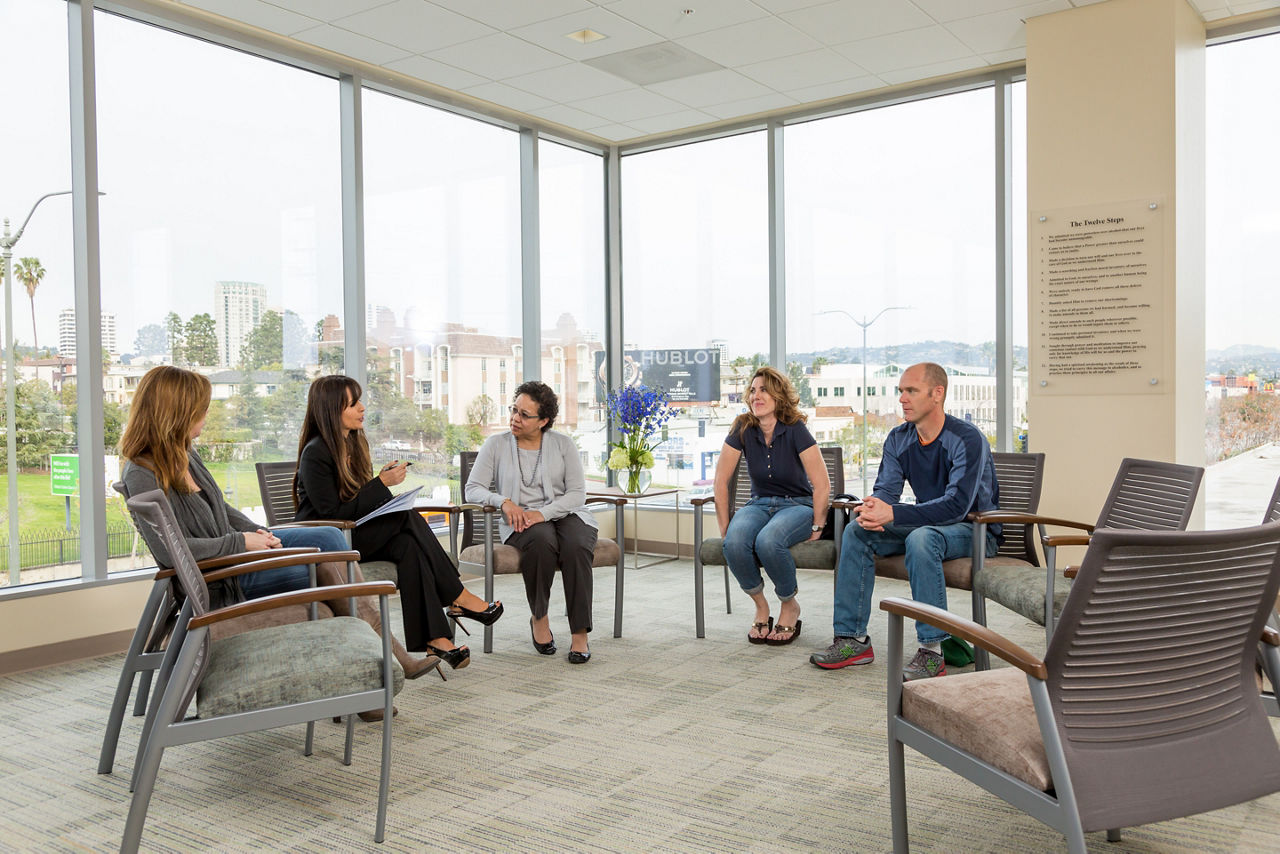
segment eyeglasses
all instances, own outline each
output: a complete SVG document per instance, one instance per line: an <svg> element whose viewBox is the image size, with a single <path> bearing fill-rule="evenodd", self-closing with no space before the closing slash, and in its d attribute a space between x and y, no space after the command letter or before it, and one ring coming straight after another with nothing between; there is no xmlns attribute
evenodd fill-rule
<svg viewBox="0 0 1280 854"><path fill-rule="evenodd" d="M538 420L540 416L536 414L531 414L523 412L516 406L512 405L510 408L510 413L512 417L521 419L522 420Z"/></svg>

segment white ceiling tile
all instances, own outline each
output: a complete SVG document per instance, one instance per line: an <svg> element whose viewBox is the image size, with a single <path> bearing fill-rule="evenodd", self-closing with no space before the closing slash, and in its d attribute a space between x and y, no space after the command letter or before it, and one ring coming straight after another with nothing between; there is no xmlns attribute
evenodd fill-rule
<svg viewBox="0 0 1280 854"><path fill-rule="evenodd" d="M386 4L390 0L271 0L274 4L306 15L327 22Z"/></svg>
<svg viewBox="0 0 1280 854"><path fill-rule="evenodd" d="M883 72L879 75L887 82L892 85L915 82L981 67L986 67L986 63L978 56L971 57L904 69Z"/></svg>
<svg viewBox="0 0 1280 854"><path fill-rule="evenodd" d="M681 39L677 43L722 65L733 67L819 49L822 44L779 18L768 17Z"/></svg>
<svg viewBox="0 0 1280 854"><path fill-rule="evenodd" d="M1039 0L965 0L961 3L956 0L912 0L916 5L937 21L946 22L967 17L972 17L1035 5Z"/></svg>
<svg viewBox="0 0 1280 854"><path fill-rule="evenodd" d="M562 104L553 104L528 111L531 113L551 121L571 127L582 128L594 127L609 123L608 119Z"/></svg>
<svg viewBox="0 0 1280 854"><path fill-rule="evenodd" d="M1003 63L1024 61L1026 58L1026 52L1025 48L1015 48L1008 50L981 54L982 58L990 65L998 65Z"/></svg>
<svg viewBox="0 0 1280 854"><path fill-rule="evenodd" d="M474 19L497 29L507 30L592 7L592 3L587 0L513 0L431 0L437 5Z"/></svg>
<svg viewBox="0 0 1280 854"><path fill-rule="evenodd" d="M610 11L671 40L690 35L723 28L738 23L767 16L768 12L749 0L699 0L695 3L685 0L620 0L610 6ZM684 14L684 10L693 8L693 14Z"/></svg>
<svg viewBox="0 0 1280 854"><path fill-rule="evenodd" d="M704 107L703 110L721 119L730 119L795 105L796 101L788 96L778 93L769 95Z"/></svg>
<svg viewBox="0 0 1280 854"><path fill-rule="evenodd" d="M723 103L727 100L741 100L771 94L773 90L732 70L724 70L653 84L647 88L693 107L700 107L715 103Z"/></svg>
<svg viewBox="0 0 1280 854"><path fill-rule="evenodd" d="M407 51L331 25L326 24L293 34L293 38L360 60L374 64L380 65L411 55Z"/></svg>
<svg viewBox="0 0 1280 854"><path fill-rule="evenodd" d="M633 123L633 120L671 113L684 109L685 105L659 94L640 87L573 102L568 105L600 116L612 122L625 123Z"/></svg>
<svg viewBox="0 0 1280 854"><path fill-rule="evenodd" d="M476 39L494 32L491 27L421 0L396 0L391 3L336 20L334 25L416 53L424 53L453 44Z"/></svg>
<svg viewBox="0 0 1280 854"><path fill-rule="evenodd" d="M587 131L596 135L614 142L621 142L645 135L643 133L629 126L621 124L610 124L602 126L586 129Z"/></svg>
<svg viewBox="0 0 1280 854"><path fill-rule="evenodd" d="M802 103L808 103L857 94L885 86L885 82L879 77L872 75L865 75L856 78L804 88L789 90L784 93Z"/></svg>
<svg viewBox="0 0 1280 854"><path fill-rule="evenodd" d="M553 103L547 99L515 88L503 83L489 82L466 88L462 90L465 94L515 110L525 112L544 107L549 106Z"/></svg>
<svg viewBox="0 0 1280 854"><path fill-rule="evenodd" d="M322 21L258 0L188 0L187 5L201 8L214 13L258 27L278 33L289 35L302 30L314 27Z"/></svg>
<svg viewBox="0 0 1280 854"><path fill-rule="evenodd" d="M1107 2L1109 0L1071 0L1072 6L1079 7L1090 5L1092 5L1103 2Z"/></svg>
<svg viewBox="0 0 1280 854"><path fill-rule="evenodd" d="M565 64L569 61L562 56L504 33L495 33L490 35L430 52L429 57L492 79L500 79L533 72Z"/></svg>
<svg viewBox="0 0 1280 854"><path fill-rule="evenodd" d="M758 5L775 14L791 11L798 9L822 4L830 1L828 0L752 0Z"/></svg>
<svg viewBox="0 0 1280 854"><path fill-rule="evenodd" d="M780 15L783 19L826 44L834 44L927 26L934 22L908 0L836 0L819 6L813 6Z"/></svg>
<svg viewBox="0 0 1280 854"><path fill-rule="evenodd" d="M1026 45L1025 19L1071 8L1066 0L1050 0L1016 9L957 20L949 23L947 27L954 35L977 53L982 54L1022 47Z"/></svg>
<svg viewBox="0 0 1280 854"><path fill-rule="evenodd" d="M935 25L930 27L886 35L835 46L834 50L871 72L875 73L973 56L973 52L942 26Z"/></svg>
<svg viewBox="0 0 1280 854"><path fill-rule="evenodd" d="M664 41L661 36L603 8L596 7L584 11L562 16L512 30L513 35L575 60L583 60ZM586 44L567 38L566 34L589 28L608 37Z"/></svg>
<svg viewBox="0 0 1280 854"><path fill-rule="evenodd" d="M391 62L383 63L384 67L445 88L460 90L486 82L486 78L425 57L415 55Z"/></svg>
<svg viewBox="0 0 1280 854"><path fill-rule="evenodd" d="M1192 5L1203 14L1212 11L1225 10L1228 4L1225 0L1192 0Z"/></svg>
<svg viewBox="0 0 1280 854"><path fill-rule="evenodd" d="M1233 15L1228 8L1223 8L1201 13L1204 21L1209 22L1230 17Z"/></svg>
<svg viewBox="0 0 1280 854"><path fill-rule="evenodd" d="M743 66L737 69L743 74L778 91L800 88L861 76L867 73L860 66L831 50L824 49L790 57L786 57Z"/></svg>
<svg viewBox="0 0 1280 854"><path fill-rule="evenodd" d="M565 65L509 79L506 83L557 102L567 102L626 89L633 85L615 76L584 65L572 63Z"/></svg>
<svg viewBox="0 0 1280 854"><path fill-rule="evenodd" d="M1260 2L1230 2L1229 7L1234 14L1243 14L1277 8L1280 4L1277 0L1263 0Z"/></svg>
<svg viewBox="0 0 1280 854"><path fill-rule="evenodd" d="M653 134L679 130L713 122L716 118L709 114L695 110L684 110L679 112L660 116L631 120L629 125L646 134Z"/></svg>

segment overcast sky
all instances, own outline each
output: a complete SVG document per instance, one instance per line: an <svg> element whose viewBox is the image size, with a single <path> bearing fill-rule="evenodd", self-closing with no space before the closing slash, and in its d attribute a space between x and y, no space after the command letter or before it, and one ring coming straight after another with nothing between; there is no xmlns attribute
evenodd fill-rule
<svg viewBox="0 0 1280 854"><path fill-rule="evenodd" d="M119 348L131 351L136 330L174 310L184 317L213 309L213 282L239 279L267 284L270 301L312 319L342 310L337 82L97 13L98 57L103 309L117 314ZM910 304L913 311L890 312L872 329L871 344L945 337L975 343L993 338L992 302L971 299L990 287L989 91L802 125L787 131L789 351L820 349L861 339L845 318L813 317L829 307L870 315L887 305ZM367 266L370 298L426 330L449 318L501 334L519 333L518 152L514 135L375 95L366 98ZM628 343L644 347L702 347L711 338L729 339L732 352L767 349L766 171L761 133L636 157L624 160L624 273ZM1273 345L1280 298L1280 175L1274 168L1274 141L1280 138L1280 36L1209 49L1208 71L1208 255L1206 337L1210 349L1243 343ZM64 4L45 0L0 0L0 76L7 84L0 148L0 214L18 226L37 196L70 187ZM591 286L603 276L598 172L581 153L543 145L544 328L565 310L591 331L602 334L603 294ZM48 273L35 296L40 344L56 344L58 311L73 305L70 198L44 201L14 255L38 257ZM26 290L15 281L15 335L22 345L33 340ZM1019 318L1017 343L1025 343L1025 318Z"/></svg>

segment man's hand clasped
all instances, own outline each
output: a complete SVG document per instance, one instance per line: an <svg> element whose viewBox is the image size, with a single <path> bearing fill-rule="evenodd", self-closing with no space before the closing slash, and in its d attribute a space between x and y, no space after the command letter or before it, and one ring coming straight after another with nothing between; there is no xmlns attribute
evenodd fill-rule
<svg viewBox="0 0 1280 854"><path fill-rule="evenodd" d="M864 529L874 531L883 531L886 525L891 525L894 519L893 506L872 496L865 499L860 507L854 510L859 525Z"/></svg>

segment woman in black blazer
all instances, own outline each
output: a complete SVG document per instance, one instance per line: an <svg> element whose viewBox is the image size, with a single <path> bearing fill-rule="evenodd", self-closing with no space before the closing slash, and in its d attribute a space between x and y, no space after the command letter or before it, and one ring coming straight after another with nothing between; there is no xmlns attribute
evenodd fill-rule
<svg viewBox="0 0 1280 854"><path fill-rule="evenodd" d="M301 433L294 492L298 520L329 519L357 520L393 498L389 488L404 481L408 463L391 462L374 477L363 426L365 408L359 383L350 378L336 375L317 378L309 390L307 410ZM407 648L414 651L431 651L456 669L469 664L469 649L455 645L443 607L449 606L448 616L469 618L489 626L503 614L501 602L487 603L463 586L456 569L428 525L417 512L401 511L382 515L353 529L353 546L365 560L388 560L396 563Z"/></svg>

